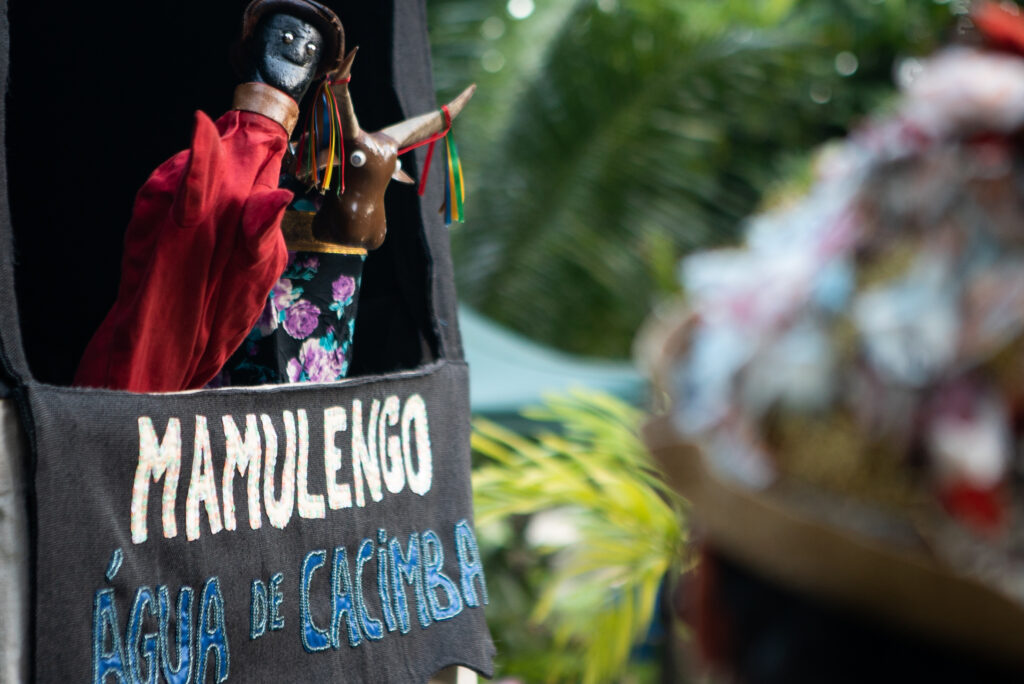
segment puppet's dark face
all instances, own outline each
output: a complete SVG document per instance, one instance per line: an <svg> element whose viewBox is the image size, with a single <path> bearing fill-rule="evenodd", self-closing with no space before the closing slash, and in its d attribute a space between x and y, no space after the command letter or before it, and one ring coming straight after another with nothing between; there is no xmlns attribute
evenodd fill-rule
<svg viewBox="0 0 1024 684"><path fill-rule="evenodd" d="M253 62L252 80L263 82L285 92L297 101L301 99L315 76L323 47L323 40L319 31L311 25L297 18L284 14L275 14L266 19L262 24L251 55Z"/></svg>

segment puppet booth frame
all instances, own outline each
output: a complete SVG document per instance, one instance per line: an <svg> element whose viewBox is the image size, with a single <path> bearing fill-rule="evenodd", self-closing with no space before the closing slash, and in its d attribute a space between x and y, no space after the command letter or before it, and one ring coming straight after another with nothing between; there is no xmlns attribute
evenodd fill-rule
<svg viewBox="0 0 1024 684"><path fill-rule="evenodd" d="M286 681L327 679L344 673L347 681L425 681L443 668L460 665L489 677L494 650L483 616L487 590L473 536L470 482L468 376L459 331L447 231L436 211L443 198L441 174L432 174L423 198L405 187L388 191L388 242L367 260L352 373L346 382L146 394L66 387L78 355L116 288L120 238L133 190L158 160L184 145L195 107L215 115L228 107L232 84L226 50L246 3L152 3L152 17L139 29L138 5L121 2L53 10L4 0L0 73L10 85L1 120L7 141L0 181L8 190L0 196L0 282L8 296L0 299L0 482L3 679L11 681ZM391 1L348 8L330 1L362 55L351 86L362 121L382 124L435 108L424 2ZM40 55L30 34L13 27L49 25L52 49ZM63 293L64 325L42 305ZM54 162L67 171L62 182L38 182ZM28 140L44 141L52 152L35 156ZM406 166L422 169L424 150L416 150ZM451 671L448 680L467 681L468 670ZM39 107L39 95L52 87L54 99Z"/></svg>

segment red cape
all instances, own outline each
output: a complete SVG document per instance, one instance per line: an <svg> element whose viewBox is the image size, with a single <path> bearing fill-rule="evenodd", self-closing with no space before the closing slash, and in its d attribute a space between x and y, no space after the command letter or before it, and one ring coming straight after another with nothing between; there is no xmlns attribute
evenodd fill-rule
<svg viewBox="0 0 1024 684"><path fill-rule="evenodd" d="M268 293L286 266L287 252L279 224L293 193L277 187L288 136L283 126L260 114L231 110L214 124L206 114L197 111L192 146L158 167L137 194L131 220L127 229L118 299L89 344L77 372L74 384L144 392L175 391L202 388L213 378L251 330L262 311Z"/></svg>

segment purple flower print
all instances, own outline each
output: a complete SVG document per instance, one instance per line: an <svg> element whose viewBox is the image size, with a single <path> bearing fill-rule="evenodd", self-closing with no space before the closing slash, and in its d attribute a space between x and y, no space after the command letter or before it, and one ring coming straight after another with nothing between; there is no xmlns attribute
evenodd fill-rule
<svg viewBox="0 0 1024 684"><path fill-rule="evenodd" d="M345 354L339 349L326 349L319 338L307 339L301 347L297 358L289 361L287 368L288 381L295 383L304 381L319 382L332 382L344 377L345 367Z"/></svg>
<svg viewBox="0 0 1024 684"><path fill-rule="evenodd" d="M332 283L332 294L334 301L342 303L347 303L351 298L355 292L356 286L355 279L347 275L341 275L337 280Z"/></svg>
<svg viewBox="0 0 1024 684"><path fill-rule="evenodd" d="M317 273L320 266L320 261L318 257L314 255L301 259L297 258L297 253L290 251L287 265L282 277L286 279L305 281L309 281L313 280Z"/></svg>
<svg viewBox="0 0 1024 684"><path fill-rule="evenodd" d="M298 297L301 293L301 288L297 291L293 291L293 284L291 280L286 278L281 278L274 286L270 294L270 301L276 312L281 312L287 310Z"/></svg>
<svg viewBox="0 0 1024 684"><path fill-rule="evenodd" d="M299 340L306 338L316 329L319 323L320 309L307 300L299 300L287 309L283 325L285 331L292 337Z"/></svg>

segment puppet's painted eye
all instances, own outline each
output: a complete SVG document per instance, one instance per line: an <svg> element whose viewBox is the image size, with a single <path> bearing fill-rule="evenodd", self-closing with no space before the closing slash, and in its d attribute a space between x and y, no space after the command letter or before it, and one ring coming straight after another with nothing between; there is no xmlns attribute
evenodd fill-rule
<svg viewBox="0 0 1024 684"><path fill-rule="evenodd" d="M317 50L317 46L315 44L311 43L306 45L306 50L309 55L313 55L315 54Z"/></svg>
<svg viewBox="0 0 1024 684"><path fill-rule="evenodd" d="M367 158L365 153L361 150L355 150L350 157L351 164L355 167L361 167L366 164Z"/></svg>
<svg viewBox="0 0 1024 684"><path fill-rule="evenodd" d="M291 31L287 31L282 34L282 40L285 44L289 44L293 43L295 39L295 35Z"/></svg>

